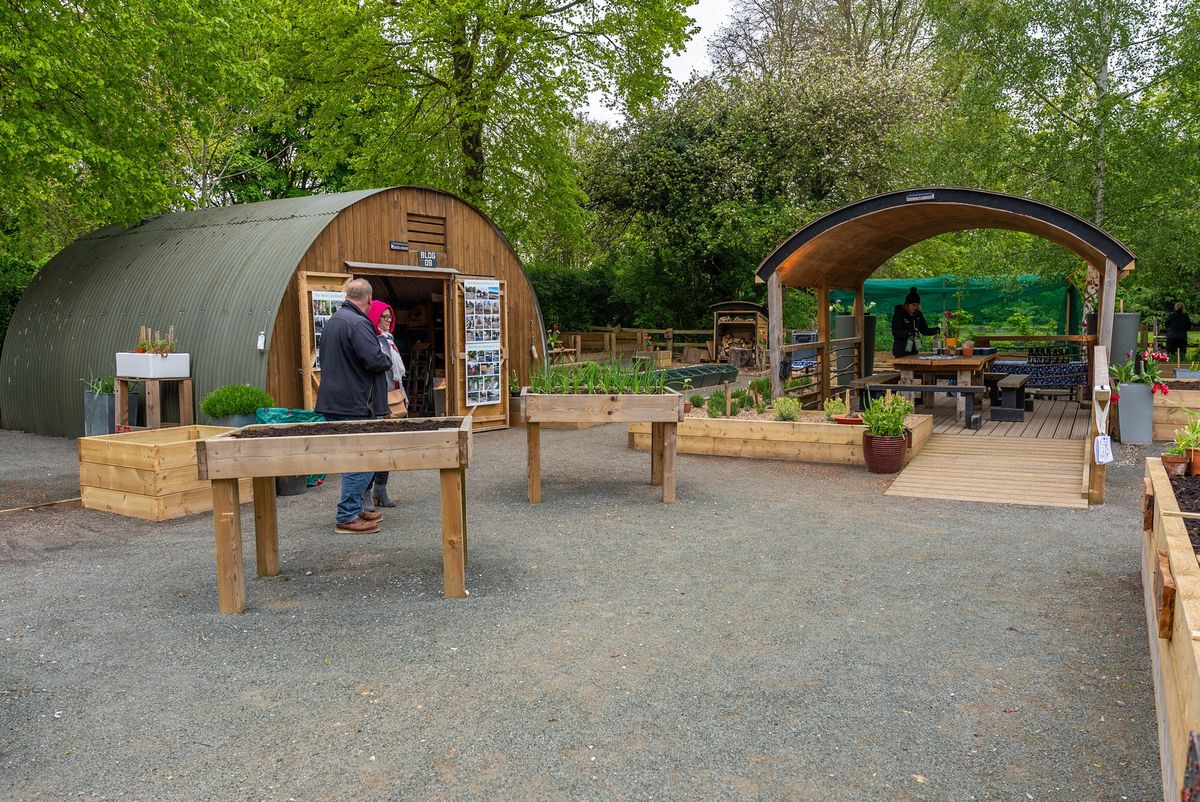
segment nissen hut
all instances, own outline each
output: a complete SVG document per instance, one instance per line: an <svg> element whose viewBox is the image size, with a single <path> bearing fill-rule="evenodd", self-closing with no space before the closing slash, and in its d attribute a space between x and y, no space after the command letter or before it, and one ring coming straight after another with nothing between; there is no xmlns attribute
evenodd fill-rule
<svg viewBox="0 0 1200 802"><path fill-rule="evenodd" d="M502 428L508 421L508 376L527 384L532 367L545 357L544 328L537 299L519 258L502 233L472 205L444 192L414 186L320 195L170 214L152 218L133 228L107 227L81 238L56 255L39 273L15 310L0 357L0 414L4 428L71 437L82 433L82 379L114 373L114 353L134 350L141 325L175 331L179 350L190 354L196 399L227 383L249 383L266 389L281 407L312 408L320 378L317 349L324 318L336 308L343 282L350 276L369 279L376 299L389 303L397 313L396 339L406 363L414 415L473 413L476 428Z"/></svg>

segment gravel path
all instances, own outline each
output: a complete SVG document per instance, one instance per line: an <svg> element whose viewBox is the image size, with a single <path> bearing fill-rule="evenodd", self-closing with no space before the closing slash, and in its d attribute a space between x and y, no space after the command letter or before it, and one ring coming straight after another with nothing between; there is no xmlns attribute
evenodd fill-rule
<svg viewBox="0 0 1200 802"><path fill-rule="evenodd" d="M282 576L255 578L250 507L244 507L249 607L241 617L216 615L211 518L207 514L158 525L87 510L54 508L0 516L0 799L265 800L449 799L1150 800L1160 796L1155 717L1138 573L1140 468L1132 459L1110 472L1108 505L1087 512L883 498L883 481L859 469L681 455L677 505L659 504L645 455L627 450L622 428L543 432L543 505L525 503L523 430L478 435L468 491L471 559L466 600L442 600L436 474L394 474L391 488L403 498L376 537L333 536L331 484L280 502ZM72 443L0 431L0 448L18 463L0 466L5 492L23 471L63 478L74 471Z"/></svg>

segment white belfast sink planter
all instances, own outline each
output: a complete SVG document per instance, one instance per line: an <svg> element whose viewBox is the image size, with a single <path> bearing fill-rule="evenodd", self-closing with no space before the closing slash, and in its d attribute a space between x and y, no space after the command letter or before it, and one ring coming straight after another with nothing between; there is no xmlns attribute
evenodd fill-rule
<svg viewBox="0 0 1200 802"><path fill-rule="evenodd" d="M186 353L177 353L162 355L150 353L116 353L116 376L153 379L188 378L190 374L190 355Z"/></svg>

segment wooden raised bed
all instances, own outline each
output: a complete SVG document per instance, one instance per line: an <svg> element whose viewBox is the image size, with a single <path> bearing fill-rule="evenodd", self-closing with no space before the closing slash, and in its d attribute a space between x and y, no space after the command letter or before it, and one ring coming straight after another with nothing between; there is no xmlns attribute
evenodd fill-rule
<svg viewBox="0 0 1200 802"><path fill-rule="evenodd" d="M1186 530L1170 481L1159 459L1150 457L1146 462L1142 580L1158 723L1160 760L1165 801L1179 800L1185 771L1190 731L1200 731L1200 568Z"/></svg>
<svg viewBox="0 0 1200 802"><path fill-rule="evenodd" d="M257 575L274 577L279 571L278 540L274 478L279 475L381 471L440 470L444 597L465 598L465 565L467 556L465 484L471 449L472 420L470 416L411 420L439 422L440 427L424 431L361 432L366 421L291 424L243 427L195 444L200 475L211 479L216 543L218 606L221 613L242 612L245 602L239 505L239 479L253 476ZM248 430L271 430L274 436L248 438L237 435Z"/></svg>
<svg viewBox="0 0 1200 802"><path fill-rule="evenodd" d="M1173 440L1175 430L1187 424L1187 414L1182 407L1200 415L1200 380L1186 380L1172 379L1169 383L1170 390L1167 395L1153 394L1153 424L1152 439L1157 440Z"/></svg>
<svg viewBox="0 0 1200 802"><path fill-rule="evenodd" d="M753 419L688 417L678 425L678 449L681 453L856 465L864 465L861 439L866 426L828 423L772 421ZM906 460L911 460L933 433L933 417L928 415L914 415L913 438ZM629 448L644 450L650 447L650 428L646 423L631 423L628 427Z"/></svg>
<svg viewBox="0 0 1200 802"><path fill-rule="evenodd" d="M154 521L163 521L210 510L212 505L211 482L198 476L196 444L199 440L232 431L225 427L195 425L80 438L77 445L80 468L81 503L83 507ZM251 482L246 478L239 487L246 502L251 501Z"/></svg>
<svg viewBox="0 0 1200 802"><path fill-rule="evenodd" d="M653 445L651 449L651 485L662 486L662 502L673 503L676 499L676 427L683 418L684 396L669 388L662 394L535 394L524 388L522 392L522 417L527 427L527 470L528 496L530 503L541 503L540 425L568 423L592 425L621 422L643 422L650 428Z"/></svg>

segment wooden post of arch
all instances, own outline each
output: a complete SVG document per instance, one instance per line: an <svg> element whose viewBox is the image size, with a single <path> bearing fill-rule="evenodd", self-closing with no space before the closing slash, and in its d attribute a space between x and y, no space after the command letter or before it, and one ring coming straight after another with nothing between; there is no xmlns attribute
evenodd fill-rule
<svg viewBox="0 0 1200 802"><path fill-rule="evenodd" d="M859 340L856 363L857 370L855 378L863 378L865 374L865 355L866 351L865 328L865 280L859 282L855 291L854 313L855 317L855 333Z"/></svg>
<svg viewBox="0 0 1200 802"><path fill-rule="evenodd" d="M781 376L781 367L783 356L780 351L782 344L782 300L783 290L782 281L778 271L774 271L768 279L768 334L769 366L771 378L772 397L778 397L783 395L784 380ZM791 359L791 355L787 355L787 359Z"/></svg>
<svg viewBox="0 0 1200 802"><path fill-rule="evenodd" d="M1123 355L1112 355L1112 340L1114 316L1116 301L1116 289L1119 272L1116 264L1109 258L1105 263L1101 296L1100 307L1097 311L1098 327L1098 345L1103 346L1111 361L1116 362L1123 360ZM1095 376L1095 382L1102 382L1105 377Z"/></svg>
<svg viewBox="0 0 1200 802"><path fill-rule="evenodd" d="M820 365L818 378L820 393L818 400L822 402L829 397L830 387L830 374L832 350L827 343L831 338L829 287L827 280L822 280L817 290L817 318L818 340L825 345L817 350Z"/></svg>

